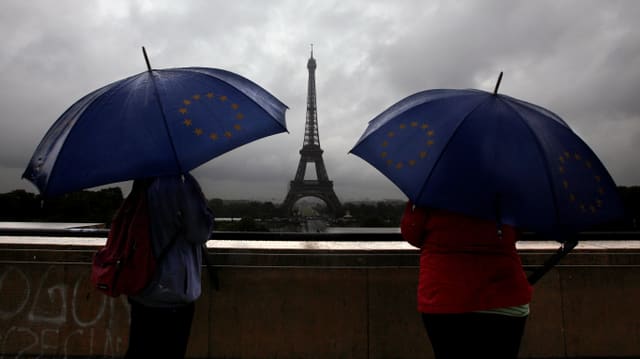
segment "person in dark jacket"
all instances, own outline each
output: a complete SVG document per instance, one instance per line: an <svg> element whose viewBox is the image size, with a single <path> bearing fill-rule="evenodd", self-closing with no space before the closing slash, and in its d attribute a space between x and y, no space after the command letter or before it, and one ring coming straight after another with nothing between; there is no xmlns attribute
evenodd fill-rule
<svg viewBox="0 0 640 359"><path fill-rule="evenodd" d="M520 234L516 228L443 210L417 207L408 202L401 221L401 232L404 239L421 250L417 305L436 358L517 358L532 295L532 289L528 282L515 246Z"/></svg>
<svg viewBox="0 0 640 359"><path fill-rule="evenodd" d="M196 180L189 174L178 176L159 177L152 179L146 191L149 205L151 240L153 252L158 261L156 271L150 284L138 295L129 297L131 308L131 318L128 350L124 358L184 358L188 343L195 307L194 303L201 293L202 245L208 240L213 228L213 215L208 207L207 202Z"/></svg>

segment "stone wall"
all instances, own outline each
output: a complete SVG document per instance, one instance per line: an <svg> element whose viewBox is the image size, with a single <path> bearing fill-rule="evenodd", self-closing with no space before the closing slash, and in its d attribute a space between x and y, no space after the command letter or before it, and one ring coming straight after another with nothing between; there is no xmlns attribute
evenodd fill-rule
<svg viewBox="0 0 640 359"><path fill-rule="evenodd" d="M204 293L197 303L188 356L194 358L430 358L432 354L415 307L415 290L417 283L417 253L409 249L379 249L325 250L309 245L307 249L239 248L217 247L215 243L210 250L214 257L221 286L217 292L210 288L207 273L203 271ZM126 351L129 316L126 298L106 298L92 289L89 280L90 260L96 246L25 244L3 242L0 249L0 357L119 357ZM640 357L640 249L636 244L630 248L606 246L575 250L537 284L521 352L521 358L577 358ZM527 268L541 263L553 249L549 247L532 245L520 252Z"/></svg>

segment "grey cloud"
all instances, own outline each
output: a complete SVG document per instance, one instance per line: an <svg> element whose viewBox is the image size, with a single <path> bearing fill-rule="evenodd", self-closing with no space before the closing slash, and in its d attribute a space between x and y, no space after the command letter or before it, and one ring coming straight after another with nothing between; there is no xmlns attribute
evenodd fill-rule
<svg viewBox="0 0 640 359"><path fill-rule="evenodd" d="M91 90L146 69L140 48L145 45L154 68L193 66L219 67L234 71L262 85L288 105L287 120L290 133L262 139L205 164L194 172L211 196L282 199L296 170L304 132L309 44L314 43L321 143L328 172L340 198L403 198L402 194L385 178L358 157L347 154L371 118L409 94L430 88L479 88L492 91L499 71L505 71L501 92L544 106L561 115L601 158L617 182L626 185L640 184L640 170L634 156L640 142L640 106L636 98L640 85L640 3L632 1L433 1L307 1L283 0L264 2L241 0L230 2L206 1L114 1L93 3L72 1L9 1L0 4L0 39L4 45L0 58L0 77L3 85L0 142L0 192L33 187L18 177L46 130L69 105Z"/></svg>

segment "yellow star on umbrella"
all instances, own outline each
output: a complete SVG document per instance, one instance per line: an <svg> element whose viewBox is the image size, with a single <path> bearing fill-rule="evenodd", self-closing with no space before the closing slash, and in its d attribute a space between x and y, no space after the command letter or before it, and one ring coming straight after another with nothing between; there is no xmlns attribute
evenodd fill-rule
<svg viewBox="0 0 640 359"><path fill-rule="evenodd" d="M381 158L385 158L388 166L392 166L399 170L409 167L414 167L417 163L417 159L426 159L429 153L425 150L420 150L414 154L406 154L409 158L400 159L396 158L396 159L389 158L389 147L393 147L397 137L402 138L400 135L405 131L421 131L426 135L427 139L423 144L428 147L435 145L434 137L436 132L429 127L428 123L424 122L421 124L417 121L411 121L408 126L404 123L399 124L397 130L391 130L387 132L386 138L381 143L381 147L385 150L380 153Z"/></svg>
<svg viewBox="0 0 640 359"><path fill-rule="evenodd" d="M205 133L206 121L203 119L194 118L193 113L198 111L194 110L189 118L183 118L182 123L185 127L191 127L197 124L201 126L191 130L191 133L198 137L202 136ZM193 94L190 99L185 99L181 100L181 105L178 109L179 114L183 116L187 115L189 113L188 106L193 106L197 103L204 105L207 103L211 106L211 102L198 102L204 97L199 94ZM245 119L245 114L242 112L238 112L241 106L234 102L231 102L228 96L222 94L217 97L218 100L224 103L229 103L228 105L233 112L231 119L238 121ZM229 124L230 128L222 131L222 136L229 139L233 137L232 129L236 131L240 131L244 128L238 123L233 124ZM212 141L217 141L220 137L217 132L209 132L208 139ZM209 91L203 96L207 99L212 100L216 98L214 92ZM223 120L221 123L225 123Z"/></svg>

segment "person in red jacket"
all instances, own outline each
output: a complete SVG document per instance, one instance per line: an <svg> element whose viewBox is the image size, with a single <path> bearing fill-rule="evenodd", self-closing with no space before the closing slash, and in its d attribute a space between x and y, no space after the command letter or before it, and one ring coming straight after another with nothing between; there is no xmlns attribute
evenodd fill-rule
<svg viewBox="0 0 640 359"><path fill-rule="evenodd" d="M436 358L517 358L532 295L532 288L528 282L515 245L521 234L516 228L443 210L417 207L408 202L401 221L401 232L404 239L421 250L417 306Z"/></svg>

